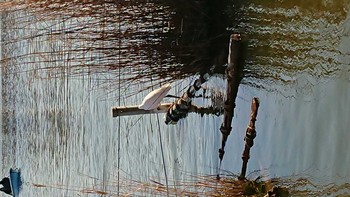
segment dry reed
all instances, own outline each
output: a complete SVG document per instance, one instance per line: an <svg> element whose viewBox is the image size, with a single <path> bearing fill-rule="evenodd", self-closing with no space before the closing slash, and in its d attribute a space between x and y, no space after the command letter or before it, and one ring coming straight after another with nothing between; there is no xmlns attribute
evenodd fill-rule
<svg viewBox="0 0 350 197"><path fill-rule="evenodd" d="M75 1L65 0L27 0L14 3L1 3L0 7L4 12L15 20L14 25L5 25L4 33L25 30L22 34L14 34L4 39L3 46L7 47L24 43L30 46L37 45L49 47L41 47L18 54L8 53L2 57L2 62L11 62L14 58L19 65L27 68L25 72L33 72L39 70L44 71L42 78L66 76L80 76L88 74L97 74L104 81L108 81L108 85L112 87L117 85L117 79L122 73L121 86L128 89L138 88L132 85L143 84L143 90L162 83L184 78L207 69L211 64L202 60L207 54L201 54L201 48L209 43L206 38L198 38L196 43L178 44L180 37L184 35L182 26L175 17L174 8L170 7L165 1L117 1L97 0L91 1L79 0Z"/></svg>
<svg viewBox="0 0 350 197"><path fill-rule="evenodd" d="M304 178L300 176L295 176L280 178L265 178L259 177L255 179L238 180L238 176L231 174L221 175L221 179L219 181L214 175L202 176L190 176L181 181L179 180L169 180L169 192L165 185L159 180L138 181L125 178L120 179L120 182L114 181L105 181L90 177L87 178L94 179L94 186L85 188L74 187L59 185L53 186L49 186L41 184L31 184L35 187L40 188L50 187L51 188L67 190L84 194L97 194L103 196L118 196L117 188L119 183L120 193L119 191L119 196L165 196L169 193L170 196L211 196L215 197L220 196L247 196L262 197L268 196L268 193L274 191L276 196L282 197L293 196L332 196L330 195L346 196L350 191L350 183L334 184L317 184L311 181L310 178Z"/></svg>

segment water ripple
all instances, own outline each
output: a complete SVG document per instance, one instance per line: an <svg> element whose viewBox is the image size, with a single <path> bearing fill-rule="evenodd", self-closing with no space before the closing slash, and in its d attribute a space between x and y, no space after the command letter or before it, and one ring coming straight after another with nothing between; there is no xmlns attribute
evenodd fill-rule
<svg viewBox="0 0 350 197"><path fill-rule="evenodd" d="M281 89L275 88L278 84L282 87L295 84L297 78L302 75L307 77L310 81L312 77L318 80L326 80L337 77L342 68L342 53L337 46L342 46L342 38L346 37L346 29L349 29L346 19L346 5L338 4L330 8L319 2L308 6L301 2L299 2L292 6L287 2L280 2L278 6L272 5L266 2L254 2L242 7L240 19L240 23L236 25L242 32L246 32L248 41L247 72L245 82L253 85L260 86L258 80L263 80L266 88L281 91ZM276 84L272 87L267 84Z"/></svg>

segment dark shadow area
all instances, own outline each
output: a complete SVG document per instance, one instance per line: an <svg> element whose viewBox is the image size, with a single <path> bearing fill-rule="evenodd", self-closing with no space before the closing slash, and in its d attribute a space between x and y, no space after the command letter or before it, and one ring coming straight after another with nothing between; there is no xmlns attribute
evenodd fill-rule
<svg viewBox="0 0 350 197"><path fill-rule="evenodd" d="M166 49L175 56L176 61L183 64L181 71L185 73L209 72L209 68L218 68L227 63L229 37L232 32L228 31L227 29L229 25L228 17L229 7L232 7L230 0L209 1L189 1L182 0L178 1L168 1L169 6L173 8L175 13L171 18L171 22L174 27L166 36L162 43L162 48ZM223 69L215 71L217 72L224 73ZM160 47L158 50L163 51Z"/></svg>
<svg viewBox="0 0 350 197"><path fill-rule="evenodd" d="M229 38L233 32L234 20L239 3L227 0L212 1L208 0L198 1L173 0L153 1L114 1L98 0L89 2L83 1L48 0L29 0L24 4L12 6L11 14L16 25L12 27L8 27L5 32L13 35L11 39L3 40L3 47L19 44L25 42L27 47L22 50L2 58L2 62L17 60L17 66L26 68L26 72L35 74L44 78L50 77L75 76L96 74L102 81L109 81L101 84L111 86L110 80L116 83L112 87L122 83L121 87L130 89L139 84L145 84L143 90L166 82L170 82L200 73L219 74L224 74L227 62ZM123 75L121 81L116 81L121 74ZM21 34L11 34L17 31L21 31Z"/></svg>
<svg viewBox="0 0 350 197"><path fill-rule="evenodd" d="M5 41L5 43L16 42L25 39L33 39L46 38L62 40L66 42L74 43L73 48L62 47L53 51L41 51L34 53L20 54L21 58L27 57L27 63L35 64L39 62L52 63L54 59L31 60L34 56L43 55L56 55L60 53L70 53L70 59L66 59L77 68L81 66L90 66L98 72L103 72L103 68L108 68L112 70L129 66L134 68L140 66L144 67L140 70L146 75L167 75L169 71L178 76L208 71L213 65L221 66L227 63L227 46L231 32L227 30L229 23L228 17L232 11L233 1L229 0L209 1L211 0L199 1L172 0L156 1L108 1L102 0L90 2L80 1L72 3L61 0L55 1L32 1L27 2L26 6L21 5L22 9L30 10L32 17L23 16L18 18L20 24L18 28L29 28L29 26L43 22L50 22L50 25L37 30L29 36ZM224 73L222 68L217 72ZM80 53L85 53L84 58ZM80 65L83 60L85 65ZM84 20L87 16L90 20Z"/></svg>

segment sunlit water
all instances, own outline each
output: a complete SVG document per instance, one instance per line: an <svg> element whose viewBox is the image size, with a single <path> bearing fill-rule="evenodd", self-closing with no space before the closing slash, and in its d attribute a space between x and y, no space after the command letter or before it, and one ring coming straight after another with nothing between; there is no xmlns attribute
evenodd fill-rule
<svg viewBox="0 0 350 197"><path fill-rule="evenodd" d="M218 151L221 141L219 128L222 121L222 117L191 114L175 126L165 126L162 114L112 118L111 107L119 104L116 98L118 86L108 88L101 88L101 75L88 75L69 77L69 66L64 60L67 54L56 54L45 63L31 64L27 67L19 62L30 60L20 58L2 63L2 134L2 175L6 175L9 167L18 167L22 169L24 183L23 196L69 196L86 195L79 191L84 188L95 188L117 194L118 164L119 159L120 180L130 179L146 181L153 180L165 183L159 131L161 135L167 173L169 179L181 180L189 175L215 174L218 166ZM226 146L226 153L221 168L235 173L240 173L244 133L249 120L250 102L253 96L259 97L261 102L256 128L258 134L251 152L251 158L248 165L248 172L259 170L272 177L296 175L305 176L323 184L349 182L350 172L348 165L350 161L349 142L350 91L349 87L350 37L349 4L345 2L322 2L311 4L300 2L295 3L271 2L262 3L251 1L240 5L235 11L239 16L232 19L232 29L243 31L249 41L245 83L240 86L232 131ZM32 53L36 51L53 51L72 46L72 43L37 39L23 39L15 42L2 49L2 60L8 55ZM38 28L18 29L13 26L8 26L1 36L3 41L30 35ZM194 80L190 78L179 82L173 82L172 94L181 95L185 87ZM213 78L207 83L208 89L224 90L225 82L219 78ZM147 91L132 98L122 98L120 105L134 105L140 103ZM36 68L50 67L61 66L66 75L56 75L57 70L44 70L36 71ZM6 24L15 26L16 20L11 15L2 19L2 30ZM197 98L193 103L205 105L211 102ZM32 186L32 183L48 186L40 188ZM120 150L118 150L118 135L120 131ZM35 61L35 57L26 57Z"/></svg>

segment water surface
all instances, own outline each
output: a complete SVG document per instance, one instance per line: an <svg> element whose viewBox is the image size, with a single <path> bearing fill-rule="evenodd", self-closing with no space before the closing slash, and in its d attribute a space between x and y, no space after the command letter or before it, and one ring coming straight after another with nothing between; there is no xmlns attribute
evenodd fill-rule
<svg viewBox="0 0 350 197"><path fill-rule="evenodd" d="M191 114L176 125L164 125L162 114L112 118L111 107L118 105L134 105L140 103L147 90L131 97L126 96L148 87L153 81L136 80L132 90L124 86L118 91L119 70L107 69L94 73L92 67L73 69L76 65L122 61L118 50L105 53L94 51L82 54L76 54L69 50L89 46L91 41L75 41L69 33L50 33L76 26L76 20L63 22L63 18L27 24L28 12L17 17L16 13L2 14L1 33L2 43L1 48L2 132L2 174L5 175L10 167L21 167L24 181L23 196L70 196L83 195L80 190L84 188L96 188L113 194L117 194L118 165L120 180L153 180L165 183L159 132L160 130L168 178L181 181L191 175L215 174L218 166L218 150L221 138L219 128L223 117ZM248 165L248 172L259 170L271 177L290 176L305 176L321 184L349 182L350 171L347 164L350 163L348 121L350 105L347 101L350 97L349 84L350 40L349 3L345 1L314 2L250 1L234 5L228 3L227 26L228 30L244 32L248 43L246 75L239 90L232 133L227 144L222 169L236 173L240 172L245 130L249 120L251 97L258 96L261 102L257 123L257 135ZM161 56L144 55L135 49L130 52L130 60L123 63L132 65L141 57L150 61L144 64L139 62L137 68L149 68ZM184 65L188 63L181 54L170 51L159 65ZM172 81L172 94L181 95L184 90L197 76ZM212 77L207 84L209 90L224 91L226 82L220 77ZM175 38L159 33L150 43L172 43ZM121 70L121 75L134 76L138 73L131 66ZM210 100L195 99L194 103L200 105L211 105ZM128 39L140 44L147 38L141 37ZM31 183L44 184L43 188L33 187ZM126 51L122 51L123 60L128 60ZM103 59L114 55L120 58ZM204 62L203 57L193 54Z"/></svg>

